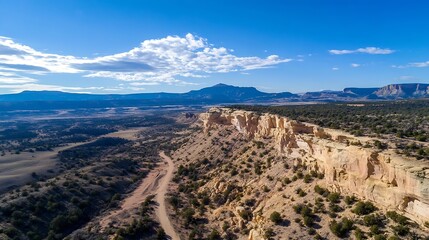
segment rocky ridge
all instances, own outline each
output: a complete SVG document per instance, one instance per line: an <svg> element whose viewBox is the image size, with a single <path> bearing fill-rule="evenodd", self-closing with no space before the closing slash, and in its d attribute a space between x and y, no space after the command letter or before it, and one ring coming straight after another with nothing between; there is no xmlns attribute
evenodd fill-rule
<svg viewBox="0 0 429 240"><path fill-rule="evenodd" d="M341 131L323 128L307 123L302 123L280 116L269 114L259 115L253 112L245 111L238 111L226 108L212 108L206 113L201 114L199 118L203 121L204 129L207 131L215 125L232 125L241 133L251 139L259 139L272 138L279 154L288 157L305 164L316 171L324 173L326 184L333 190L358 196L372 201L380 207L386 210L397 210L401 211L410 218L420 223L429 222L429 164L402 156L395 153L394 149L383 150L362 147L358 142L363 144L376 140L365 137L356 137Z"/></svg>

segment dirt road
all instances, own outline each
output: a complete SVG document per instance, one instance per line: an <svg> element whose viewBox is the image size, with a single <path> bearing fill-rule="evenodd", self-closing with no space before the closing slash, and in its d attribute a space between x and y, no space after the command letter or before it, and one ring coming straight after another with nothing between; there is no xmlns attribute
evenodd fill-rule
<svg viewBox="0 0 429 240"><path fill-rule="evenodd" d="M168 165L167 172L160 185L157 191L156 200L159 205L156 210L156 214L160 222L161 226L168 235L174 240L178 240L180 239L173 226L172 225L167 213L165 201L165 196L168 189L168 185L173 178L174 164L170 157L166 156L164 152L160 152L160 155L165 161Z"/></svg>
<svg viewBox="0 0 429 240"><path fill-rule="evenodd" d="M101 218L99 222L101 230L102 231L108 228L110 224L117 222L122 222L127 219L129 219L129 212L134 209L137 209L147 196L152 195L156 195L155 201L157 202L158 206L155 212L161 226L165 230L166 234L170 236L172 240L178 240L180 239L174 229L168 217L167 210L166 212L165 196L167 192L168 186L173 176L174 164L170 158L166 156L164 152L160 152L160 156L164 161L151 171L137 188L126 198L122 201L120 209L111 212L107 215Z"/></svg>

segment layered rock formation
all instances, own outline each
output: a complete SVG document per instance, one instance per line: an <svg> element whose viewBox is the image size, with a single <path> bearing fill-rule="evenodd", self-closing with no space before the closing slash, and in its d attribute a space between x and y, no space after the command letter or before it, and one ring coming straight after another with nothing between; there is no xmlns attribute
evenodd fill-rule
<svg viewBox="0 0 429 240"><path fill-rule="evenodd" d="M260 115L252 112L231 110L226 108L212 108L206 113L201 114L200 118L203 122L206 132L216 125L233 125L239 131L251 139L271 138L275 143L280 154L294 160L305 164L311 168L325 174L325 180L330 189L350 194L352 193L362 198L370 200L383 209L403 211L405 215L418 222L422 223L429 220L429 163L406 158L395 153L394 149L380 150L373 148L365 148L356 143L372 143L375 139L364 137L355 137L341 131L321 128L312 124L302 123L280 116L269 114Z"/></svg>
<svg viewBox="0 0 429 240"><path fill-rule="evenodd" d="M420 84L417 83L413 84L391 84L381 88L376 91L375 90L375 94L379 97L390 98L407 98L420 97L427 96L429 93L429 84Z"/></svg>

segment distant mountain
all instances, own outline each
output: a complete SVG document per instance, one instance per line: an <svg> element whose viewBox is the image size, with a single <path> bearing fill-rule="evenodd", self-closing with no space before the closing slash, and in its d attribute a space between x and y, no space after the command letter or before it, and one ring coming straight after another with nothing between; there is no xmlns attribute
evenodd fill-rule
<svg viewBox="0 0 429 240"><path fill-rule="evenodd" d="M308 101L312 100L315 101L322 99L329 101L338 101L339 99L344 100L350 100L356 97L355 95L342 91L321 91L317 92L307 92L302 95L301 99Z"/></svg>
<svg viewBox="0 0 429 240"><path fill-rule="evenodd" d="M127 94L89 94L71 93L55 91L26 91L15 94L0 95L0 111L28 109L30 110L45 109L98 108L109 107L128 107L162 105L199 105L218 104L241 103L259 103L263 104L289 102L296 101L364 101L390 99L429 98L429 84L415 83L411 84L393 84L378 88L346 88L342 91L329 91L309 92L299 95L288 92L274 93L268 93L260 91L253 87L240 87L223 84L218 84L214 86L191 91L186 93L149 93Z"/></svg>
<svg viewBox="0 0 429 240"><path fill-rule="evenodd" d="M267 96L271 94L265 93L260 91L253 87L239 87L223 84L218 84L211 87L203 88L199 90L194 90L187 93L183 94L184 97L192 99L216 99L226 101L244 101L252 99Z"/></svg>
<svg viewBox="0 0 429 240"><path fill-rule="evenodd" d="M93 94L71 93L56 91L25 91L15 94L0 95L0 102L16 102L39 101L109 101L132 100L178 100L195 101L195 103L205 102L218 103L231 103L247 101L258 99L262 99L285 98L296 97L297 95L288 92L278 93L268 93L262 92L253 87L240 87L223 84L218 84L211 87L203 88L199 90L195 90L185 93L150 93L128 94Z"/></svg>
<svg viewBox="0 0 429 240"><path fill-rule="evenodd" d="M345 88L343 91L343 92L353 94L358 97L364 97L368 96L372 94L378 90L380 89L378 88Z"/></svg>
<svg viewBox="0 0 429 240"><path fill-rule="evenodd" d="M0 101L14 102L31 101L95 101L118 100L124 100L159 99L168 99L175 98L179 97L179 94L169 93L151 93L129 94L92 94L72 93L57 91L25 91L15 94L10 94L0 95Z"/></svg>
<svg viewBox="0 0 429 240"><path fill-rule="evenodd" d="M409 84L391 84L381 88L373 93L379 97L391 99L401 98L405 99L406 98L413 98L428 97L429 95L429 84L413 83Z"/></svg>

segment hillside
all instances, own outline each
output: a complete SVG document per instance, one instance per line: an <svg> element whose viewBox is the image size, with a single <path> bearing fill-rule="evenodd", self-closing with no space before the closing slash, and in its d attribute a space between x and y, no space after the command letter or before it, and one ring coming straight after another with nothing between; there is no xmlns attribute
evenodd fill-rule
<svg viewBox="0 0 429 240"><path fill-rule="evenodd" d="M425 174L428 162L421 162L397 154L393 149L381 150L373 144L376 138L356 137L341 131L298 122L278 115L214 108L200 116L200 126L182 133L183 138L176 143L182 146L171 154L178 167L170 199L172 216L183 239L310 239L427 239L427 230L423 225L429 220L428 201L425 190L428 180Z"/></svg>

